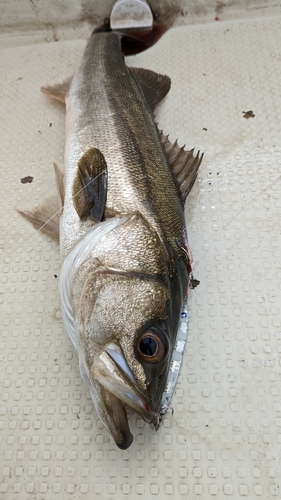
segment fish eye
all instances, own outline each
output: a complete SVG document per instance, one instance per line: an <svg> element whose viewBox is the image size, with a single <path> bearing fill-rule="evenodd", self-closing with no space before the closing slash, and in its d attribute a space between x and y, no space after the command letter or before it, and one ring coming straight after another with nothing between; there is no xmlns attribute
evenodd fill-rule
<svg viewBox="0 0 281 500"><path fill-rule="evenodd" d="M165 353L165 347L163 342L159 336L155 333L149 330L143 333L138 340L137 347L137 353L140 359L147 362L156 363L162 360Z"/></svg>

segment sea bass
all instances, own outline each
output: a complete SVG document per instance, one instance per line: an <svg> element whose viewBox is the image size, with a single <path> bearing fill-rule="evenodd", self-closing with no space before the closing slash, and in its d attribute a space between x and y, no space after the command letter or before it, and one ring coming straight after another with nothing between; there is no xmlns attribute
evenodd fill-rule
<svg viewBox="0 0 281 500"><path fill-rule="evenodd" d="M155 124L153 109L170 89L170 78L145 69L127 68L122 54L119 33L93 33L87 44L80 67L74 77L59 85L42 88L43 92L64 102L66 106L65 174L55 167L59 196L46 201L39 207L30 212L20 212L37 227L51 234L57 233L58 221L62 264L60 275L60 289L63 318L70 337L78 353L81 375L88 383L97 413L119 447L125 450L132 443L133 437L130 430L125 405L131 407L148 422L158 425L161 398L165 388L182 309L186 297L190 271L190 256L186 237L184 202L195 180L202 157L171 143ZM59 220L51 215L60 210Z"/></svg>

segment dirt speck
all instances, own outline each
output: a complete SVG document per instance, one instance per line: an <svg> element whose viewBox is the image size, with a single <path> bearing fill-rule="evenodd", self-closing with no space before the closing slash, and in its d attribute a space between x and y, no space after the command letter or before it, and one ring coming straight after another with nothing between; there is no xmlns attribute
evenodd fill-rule
<svg viewBox="0 0 281 500"><path fill-rule="evenodd" d="M247 119L252 118L256 117L255 116L255 115L252 110L250 110L246 112L245 111L241 112L243 113L243 117Z"/></svg>
<svg viewBox="0 0 281 500"><path fill-rule="evenodd" d="M190 287L191 289L195 289L200 283L200 281L194 278L192 274L190 277Z"/></svg>
<svg viewBox="0 0 281 500"><path fill-rule="evenodd" d="M22 184L31 183L33 182L33 177L31 176L27 176L23 178L21 178L21 182Z"/></svg>

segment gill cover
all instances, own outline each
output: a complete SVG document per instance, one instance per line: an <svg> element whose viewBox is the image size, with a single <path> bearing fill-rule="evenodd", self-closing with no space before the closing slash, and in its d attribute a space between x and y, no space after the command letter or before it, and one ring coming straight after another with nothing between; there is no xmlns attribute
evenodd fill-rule
<svg viewBox="0 0 281 500"><path fill-rule="evenodd" d="M129 219L130 215L127 215L123 217L116 217L107 221L97 224L82 238L77 243L65 259L62 266L60 274L59 285L62 309L62 315L65 326L71 340L75 348L79 352L79 344L77 336L70 297L70 289L72 280L74 275L81 265L89 256L101 239L111 231L119 226ZM85 375L81 373L83 379Z"/></svg>

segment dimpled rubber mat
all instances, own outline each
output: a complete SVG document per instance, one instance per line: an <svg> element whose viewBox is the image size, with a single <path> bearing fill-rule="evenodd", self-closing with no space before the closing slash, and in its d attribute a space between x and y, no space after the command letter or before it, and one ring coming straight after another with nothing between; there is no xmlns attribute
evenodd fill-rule
<svg viewBox="0 0 281 500"><path fill-rule="evenodd" d="M281 18L200 25L171 30L149 51L128 59L130 65L145 67L171 75L172 89L156 113L159 124L172 139L206 152L199 175L186 207L189 240L194 256L194 276L201 284L189 293L190 328L182 368L172 403L159 430L155 431L133 412L129 413L134 442L128 450L120 451L97 418L87 386L81 379L76 354L62 324L58 291L59 251L56 242L35 230L16 213L13 207L28 208L55 191L52 162L63 162L64 138L64 107L39 93L40 85L58 81L72 74L79 63L85 45L85 41L63 42L3 50L1 54L1 149L1 275L0 279L1 317L0 352L1 359L0 450L0 500L111 499L199 499L228 498L269 499L280 498L281 418L281 329L280 306L281 293L280 230L281 202Z"/></svg>

